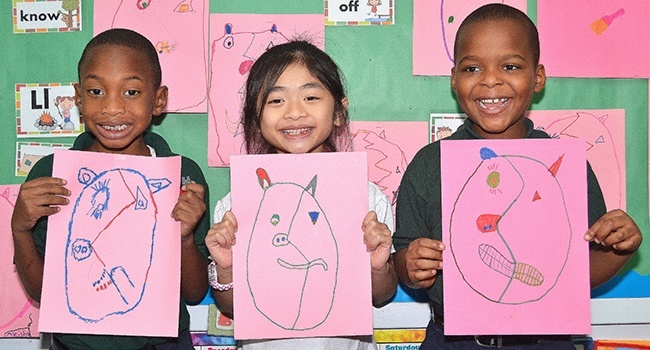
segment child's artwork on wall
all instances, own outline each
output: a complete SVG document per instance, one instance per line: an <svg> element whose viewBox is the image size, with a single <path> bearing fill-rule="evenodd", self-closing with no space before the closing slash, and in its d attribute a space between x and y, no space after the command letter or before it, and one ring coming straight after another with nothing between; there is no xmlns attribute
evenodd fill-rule
<svg viewBox="0 0 650 350"><path fill-rule="evenodd" d="M547 75L554 77L594 77L617 78L650 78L650 68L646 65L637 65L639 58L650 56L650 39L647 35L647 19L650 15L650 6L645 1L604 0L583 0L573 1L551 0L538 2L537 17L541 49L540 63L545 65Z"/></svg>
<svg viewBox="0 0 650 350"><path fill-rule="evenodd" d="M249 71L256 59L269 48L287 42L297 36L308 36L319 48L324 49L324 28L322 15L221 14L210 14L210 73L208 121L208 166L221 167L230 165L230 155L246 154L241 115L245 84Z"/></svg>
<svg viewBox="0 0 650 350"><path fill-rule="evenodd" d="M535 124L535 128L544 131L554 138L578 138L585 141L587 146L587 158L597 178L605 199L607 210L619 209L626 210L626 171L625 148L625 109L609 109L607 110L541 110L529 111L528 116Z"/></svg>
<svg viewBox="0 0 650 350"><path fill-rule="evenodd" d="M45 156L54 153L54 149L68 149L72 147L72 144L42 143L44 142L19 142L16 143L16 163L15 176L27 176L29 172L36 162Z"/></svg>
<svg viewBox="0 0 650 350"><path fill-rule="evenodd" d="M448 248L443 251L444 262L445 335L471 334L590 334L590 312L588 243L582 238L587 229L586 157L583 141L576 139L522 139L518 140L471 140L441 141L441 165L443 228L443 240ZM483 310L472 318L466 317L472 310Z"/></svg>
<svg viewBox="0 0 650 350"><path fill-rule="evenodd" d="M14 248L11 227L11 218L19 190L20 185L0 185L0 278L1 282L0 287L0 338L27 337L39 338L38 323L39 317L38 304L27 295L21 282L14 264Z"/></svg>
<svg viewBox="0 0 650 350"><path fill-rule="evenodd" d="M369 180L378 186L390 198L394 211L399 187L403 173L417 151L427 144L427 122L404 122L388 121L384 122L374 121L357 121L349 123L352 136L352 146L348 151L352 150L360 152L366 151L368 159L368 172Z"/></svg>
<svg viewBox="0 0 650 350"><path fill-rule="evenodd" d="M357 26L380 25L390 25L395 23L393 0L325 0L325 25L330 26Z"/></svg>
<svg viewBox="0 0 650 350"><path fill-rule="evenodd" d="M483 5L490 3L503 3L527 12L527 0L504 0L500 1L482 0L413 0L413 75L442 76L449 76L454 63L453 56L453 48L457 30L464 19L473 11Z"/></svg>
<svg viewBox="0 0 650 350"><path fill-rule="evenodd" d="M430 142L434 142L445 138L451 136L464 122L466 118L466 114L451 113L445 114L435 113L431 113L429 127L430 125Z"/></svg>
<svg viewBox="0 0 650 350"><path fill-rule="evenodd" d="M94 3L94 35L111 28L126 28L134 30L148 38L157 49L163 73L162 84L168 86L170 92L166 111L182 113L207 113L207 70L208 0L188 0L166 1L138 0L120 1L99 1Z"/></svg>
<svg viewBox="0 0 650 350"><path fill-rule="evenodd" d="M20 0L13 0L13 13L14 33L41 33L81 31L82 23L82 19L81 0L50 0L46 1Z"/></svg>
<svg viewBox="0 0 650 350"><path fill-rule="evenodd" d="M29 83L29 84L15 84L16 100L16 121L17 127L16 132L18 137L73 137L84 131L84 126L74 99L75 92L72 84L51 83L47 84Z"/></svg>
<svg viewBox="0 0 650 350"><path fill-rule="evenodd" d="M40 332L162 336L178 336L178 303L180 296L180 222L173 221L170 214L179 197L180 179L180 157L145 157L116 154L63 150L56 150L54 154L53 176L67 179L67 188L72 192L69 205L61 207L61 211L49 218L45 259Z"/></svg>
<svg viewBox="0 0 650 350"><path fill-rule="evenodd" d="M238 221L237 244L233 249L234 303L237 315L234 325L235 339L287 338L321 336L372 335L372 309L370 283L370 257L365 248L360 224L368 211L368 183L366 154L362 152L337 152L333 153L232 156L231 172L232 210Z"/></svg>

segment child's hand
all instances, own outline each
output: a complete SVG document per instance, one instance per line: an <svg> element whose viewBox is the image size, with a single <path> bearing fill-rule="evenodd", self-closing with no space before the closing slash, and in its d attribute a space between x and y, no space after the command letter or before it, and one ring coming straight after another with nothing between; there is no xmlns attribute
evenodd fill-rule
<svg viewBox="0 0 650 350"><path fill-rule="evenodd" d="M418 238L409 244L405 256L407 273L410 280L415 286L422 288L428 288L432 286L436 279L437 271L442 269L442 252L445 248L445 245L439 241L427 238Z"/></svg>
<svg viewBox="0 0 650 350"><path fill-rule="evenodd" d="M613 249L624 252L633 252L637 250L643 239L642 235L634 220L623 211L619 209L615 209L605 214L595 222L587 232L583 238L587 241L592 241L603 246L611 246Z"/></svg>
<svg viewBox="0 0 650 350"><path fill-rule="evenodd" d="M182 186L182 192L175 206L172 211L171 215L174 220L181 222L181 239L182 241L193 238L192 234L193 230L207 208L204 201L204 189L202 185L193 182Z"/></svg>
<svg viewBox="0 0 650 350"><path fill-rule="evenodd" d="M61 210L60 206L68 205L69 201L67 197L72 194L65 186L67 182L63 179L51 177L42 177L26 182L21 185L12 216L11 222L12 232L30 232L35 225L38 219L44 216L49 216L59 212Z"/></svg>
<svg viewBox="0 0 650 350"><path fill-rule="evenodd" d="M365 217L362 226L364 234L363 240L366 245L367 252L371 252L371 266L373 270L380 270L384 268L388 262L391 253L392 241L391 232L387 225L382 223L378 222L376 214L374 211L369 211Z"/></svg>
<svg viewBox="0 0 650 350"><path fill-rule="evenodd" d="M212 228L209 230L205 239L205 243L209 251L212 258L220 269L228 269L232 267L232 247L236 242L236 238L235 234L238 228L237 220L231 211L227 211L224 216L221 222L213 224Z"/></svg>

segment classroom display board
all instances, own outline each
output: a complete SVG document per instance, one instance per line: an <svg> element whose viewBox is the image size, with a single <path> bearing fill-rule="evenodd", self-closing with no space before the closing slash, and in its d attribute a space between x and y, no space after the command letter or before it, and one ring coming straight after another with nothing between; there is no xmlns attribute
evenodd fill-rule
<svg viewBox="0 0 650 350"><path fill-rule="evenodd" d="M461 114L447 75L414 74L414 62L427 62L422 50L415 50L414 38L423 38L414 19L414 9L423 2L418 0L383 1L384 6L367 10L367 22L348 20L326 23L324 13L327 0L225 0L177 1L171 12L198 15L203 26L197 26L196 42L213 43L209 36L212 31L223 34L227 29L210 28L210 18L214 16L250 14L323 16L324 31L315 31L309 39L323 47L339 65L345 76L350 106L349 111L357 150L368 149L364 141L381 140L387 149L395 149L390 159L401 171L413 155L411 143L395 145L395 131L413 133L413 138L399 137L406 142L417 142L419 148L432 139L430 122L433 115ZM68 86L77 80L77 63L86 44L93 36L96 3L91 0L79 0L80 11L66 10L67 27L47 30L16 29L16 13L8 1L0 12L0 39L4 47L0 52L0 60L5 66L0 74L0 147L0 185L22 184L31 165L46 151L31 151L35 148L58 148L72 143L83 121L76 122L74 110L67 114L64 100L49 106L49 116L38 115L39 126L29 123L32 132L21 132L16 126L24 122L27 111L19 104L21 87L34 87L22 100L33 106L56 100L54 87ZM554 62L547 67L548 80L545 89L535 96L531 109L535 111L586 111L595 117L588 120L611 130L614 122L619 133L615 135L617 151L616 164L609 164L621 177L623 203L608 206L625 208L646 235L650 232L648 197L648 103L649 95L647 72L616 74L616 70L594 76L583 72L574 74L553 70ZM209 142L210 113L209 86L214 79L210 74L210 47L194 48L193 61L177 63L197 72L187 75L178 70L162 74L170 79L186 79L185 83L175 83L170 95L175 104L171 111L153 120L151 130L163 136L174 151L191 158L201 166L210 187L211 214L217 200L230 191L230 169L226 166L213 166L210 161ZM592 302L614 309L620 300L633 300L636 305L650 305L650 244L646 242L618 275L605 285L592 291ZM584 18L588 22L591 47L598 47L595 40L623 32L635 33L638 15L649 12L650 5L627 5L624 1L599 0L590 6L605 14L600 22L595 18ZM529 16L538 24L542 41L542 58L556 59L560 48L549 43L556 33L544 33L544 27L551 27L563 2L527 0L525 8ZM183 28L170 29L157 21L165 18L148 13L146 19L156 24L147 28L168 34L168 38L156 42L163 56L171 58L174 53L185 52ZM638 44L616 46L615 52L584 52L583 62L631 57L649 49L645 41ZM650 324L650 316L632 314L617 316L615 323L607 316L598 320L601 324L616 323ZM50 133L41 128L52 119L64 124L70 114L75 128L68 132ZM420 293L400 288L393 303L410 303L423 297ZM468 12L458 9L462 1L438 0L436 4L444 3L447 13L458 14ZM392 200L398 192L394 185L398 179L385 177L383 188ZM338 9L345 5L351 11L353 2L337 1ZM137 16L155 1L131 1L146 5ZM410 122L408 126L387 126L388 123ZM466 1L474 7L489 1ZM619 28L628 21L635 23L630 29ZM119 23L128 23L125 17L116 17ZM601 145L596 134L592 146ZM117 8L112 13L121 13L127 8ZM21 18L38 20L39 16ZM396 320L409 316L395 315ZM451 27L448 21L442 30ZM607 163L598 166L607 170ZM422 124L420 132L415 124ZM213 300L208 296L204 304Z"/></svg>

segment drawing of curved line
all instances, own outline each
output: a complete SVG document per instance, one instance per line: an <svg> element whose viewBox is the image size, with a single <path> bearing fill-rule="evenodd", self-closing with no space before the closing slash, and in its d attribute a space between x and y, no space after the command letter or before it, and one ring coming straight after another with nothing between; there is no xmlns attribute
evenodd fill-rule
<svg viewBox="0 0 650 350"><path fill-rule="evenodd" d="M537 286L541 285L544 279L541 272L531 265L514 261L510 261L504 256L493 246L486 244L481 244L478 248L478 252L481 259L485 264L493 270L509 278L513 278L519 280L523 283L532 286Z"/></svg>
<svg viewBox="0 0 650 350"><path fill-rule="evenodd" d="M4 328L8 327L20 318L24 316L30 308L32 305L29 299L28 299L22 309L9 321L2 325L0 325L0 330Z"/></svg>
<svg viewBox="0 0 650 350"><path fill-rule="evenodd" d="M322 267L326 272L328 269L328 265L321 257L303 264L292 264L280 258L277 259L278 264L285 268L290 269L304 270L309 269L315 266L322 266Z"/></svg>
<svg viewBox="0 0 650 350"><path fill-rule="evenodd" d="M446 53L449 60L453 63L454 61L449 49L448 44L446 38L446 32L444 24L444 16L443 9L445 0L441 0L440 3L440 20L442 35L443 42Z"/></svg>
<svg viewBox="0 0 650 350"><path fill-rule="evenodd" d="M136 287L135 286L125 269L121 266L117 266L113 268L112 268L110 272L108 272L108 275L110 280L113 284L117 290L119 295L125 304L129 304L124 295L120 289L119 284L115 282L114 275L116 271L117 270L123 273L132 288Z"/></svg>
<svg viewBox="0 0 650 350"><path fill-rule="evenodd" d="M564 212L569 229L568 238L567 251L564 257L563 263L555 279L550 287L541 295L535 299L519 302L504 302L501 300L512 281L512 278L506 286L502 295L496 300L494 300L472 286L459 266L458 259L454 251L452 242L454 236L452 232L454 214L461 195L465 190L470 180L474 177L485 161L481 161L470 175L461 188L454 202L449 221L450 251L454 260L454 265L467 285L478 294L489 300L502 304L517 305L540 300L550 292L556 285L566 266L571 248L572 227L568 212L566 205L566 201L563 190L556 176L552 177L558 187L562 200ZM525 187L525 182L521 174L508 158L520 158L529 160L539 164L547 169L546 165L542 162L536 159L527 156L517 155L499 155L512 166L514 171L518 174L523 183L522 188L515 199L502 214L502 218L517 200ZM514 256L507 243L501 234L499 228L499 224L497 221L497 233L505 245L513 261L517 261Z"/></svg>
<svg viewBox="0 0 650 350"><path fill-rule="evenodd" d="M384 157L373 164L376 168L385 172L389 174L382 177L376 181L372 181L383 191L389 187L381 185L381 182L396 172L385 168L379 164L388 159L390 157L383 151L377 147L373 147L375 143L367 139L371 134L377 135L377 137L381 138L377 133L369 130L358 130L353 137L354 138L363 132L367 133L361 138L368 143L364 147L364 149L376 151ZM389 141L385 139L381 139L387 143L392 145L396 147L399 151L401 156L400 163L405 169L408 164L406 161L406 157L405 154L399 145Z"/></svg>

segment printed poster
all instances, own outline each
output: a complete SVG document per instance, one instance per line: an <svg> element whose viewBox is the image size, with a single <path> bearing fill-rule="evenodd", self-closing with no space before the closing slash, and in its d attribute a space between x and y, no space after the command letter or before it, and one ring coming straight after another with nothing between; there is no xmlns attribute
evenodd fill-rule
<svg viewBox="0 0 650 350"><path fill-rule="evenodd" d="M517 140L441 140L442 217L445 267L444 272L445 335L492 334L590 334L590 292L588 243L583 238L587 225L586 153L583 140L575 139L521 139ZM482 310L470 318L466 317L473 310Z"/></svg>
<svg viewBox="0 0 650 350"><path fill-rule="evenodd" d="M15 85L16 101L16 132L18 138L33 137L75 137L84 131L84 125L74 99L75 93L73 84L49 83L42 84L34 83Z"/></svg>
<svg viewBox="0 0 650 350"><path fill-rule="evenodd" d="M66 187L72 192L69 205L61 207L61 211L49 217L41 308L40 332L156 336L178 336L180 288L180 223L173 220L170 214L179 197L181 157L148 157L66 150L54 150L53 176L68 180Z"/></svg>
<svg viewBox="0 0 650 350"><path fill-rule="evenodd" d="M393 0L325 0L325 25L330 26L357 26L380 25L391 25L395 23L394 10L394 4Z"/></svg>
<svg viewBox="0 0 650 350"><path fill-rule="evenodd" d="M45 156L54 153L54 149L68 149L72 147L73 143L67 144L37 142L19 142L16 143L16 161L15 176L19 176L26 177L29 173L36 162Z"/></svg>
<svg viewBox="0 0 650 350"><path fill-rule="evenodd" d="M238 221L237 244L233 247L234 307L236 315L234 334L236 339L293 338L299 337L372 335L372 308L370 276L370 256L363 243L362 221L368 211L368 183L366 154L360 151L311 154L242 155L233 157L231 167L232 210Z"/></svg>
<svg viewBox="0 0 650 350"><path fill-rule="evenodd" d="M49 0L45 1L23 0L13 0L13 30L14 34L27 33L70 32L81 31L82 27L82 19L81 0Z"/></svg>

